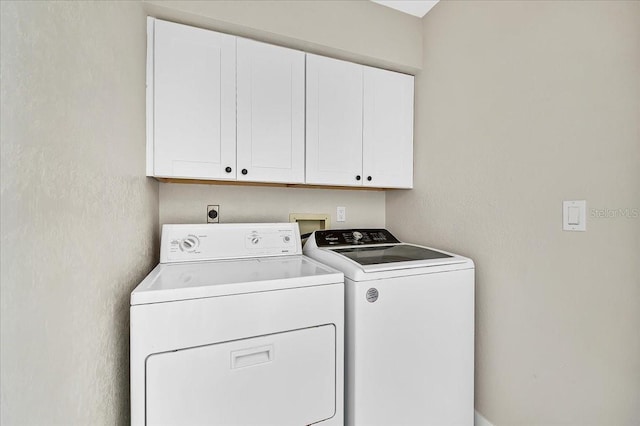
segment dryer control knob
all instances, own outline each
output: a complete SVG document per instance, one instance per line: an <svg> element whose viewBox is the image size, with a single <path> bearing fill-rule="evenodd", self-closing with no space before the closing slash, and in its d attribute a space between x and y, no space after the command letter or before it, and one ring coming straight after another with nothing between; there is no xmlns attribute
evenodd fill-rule
<svg viewBox="0 0 640 426"><path fill-rule="evenodd" d="M199 244L199 240L196 236L192 235L189 235L189 236L183 239L180 243L180 248L182 251L191 252L195 251L198 248Z"/></svg>

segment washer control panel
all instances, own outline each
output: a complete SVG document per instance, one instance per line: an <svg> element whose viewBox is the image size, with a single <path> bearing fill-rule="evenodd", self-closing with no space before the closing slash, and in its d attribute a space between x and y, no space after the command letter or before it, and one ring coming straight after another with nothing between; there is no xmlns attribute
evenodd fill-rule
<svg viewBox="0 0 640 426"><path fill-rule="evenodd" d="M228 259L263 256L300 255L302 251L299 231L297 223L277 223L273 224L218 224L196 225L163 225L161 247L161 263Z"/></svg>
<svg viewBox="0 0 640 426"><path fill-rule="evenodd" d="M346 229L342 230L321 230L315 231L315 242L318 247L337 246L368 245L369 244L380 244L401 243L390 232L385 229Z"/></svg>

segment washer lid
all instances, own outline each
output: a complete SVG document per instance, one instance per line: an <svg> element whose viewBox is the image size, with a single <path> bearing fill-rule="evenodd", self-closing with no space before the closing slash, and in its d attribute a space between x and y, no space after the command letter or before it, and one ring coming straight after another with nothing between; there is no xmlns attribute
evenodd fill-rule
<svg viewBox="0 0 640 426"><path fill-rule="evenodd" d="M307 241L303 249L304 254L344 273L345 277L355 281L367 281L405 276L437 273L465 269L474 269L474 264L472 260L452 253L414 244L401 243L387 231L382 229L355 229L353 230L332 230L316 231Z"/></svg>
<svg viewBox="0 0 640 426"><path fill-rule="evenodd" d="M371 246L361 247L339 248L333 249L334 252L341 254L361 265L370 265L400 262L417 261L453 258L454 256L441 252L418 246L407 244L399 244L395 245Z"/></svg>
<svg viewBox="0 0 640 426"><path fill-rule="evenodd" d="M334 255L332 257L344 258L344 263L337 264L325 262L329 265L343 271L348 278L368 276L368 279L379 279L384 277L372 273L378 273L388 271L395 276L427 273L426 268L433 272L441 271L439 267L455 268L454 265L468 263L469 259L453 254L411 244L401 243L402 244L377 246L318 249ZM316 258L314 251L306 254ZM324 257L317 259L324 262Z"/></svg>
<svg viewBox="0 0 640 426"><path fill-rule="evenodd" d="M165 302L258 292L337 283L343 283L343 274L304 256L303 255L278 257L165 264L159 264L131 294L131 305Z"/></svg>

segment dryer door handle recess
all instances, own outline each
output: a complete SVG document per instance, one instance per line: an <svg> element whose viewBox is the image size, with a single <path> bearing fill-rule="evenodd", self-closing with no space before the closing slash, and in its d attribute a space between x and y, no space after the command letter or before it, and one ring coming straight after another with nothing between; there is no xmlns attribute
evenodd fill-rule
<svg viewBox="0 0 640 426"><path fill-rule="evenodd" d="M259 347L240 350L231 352L231 369L241 368L270 362L273 360L274 352L273 345Z"/></svg>

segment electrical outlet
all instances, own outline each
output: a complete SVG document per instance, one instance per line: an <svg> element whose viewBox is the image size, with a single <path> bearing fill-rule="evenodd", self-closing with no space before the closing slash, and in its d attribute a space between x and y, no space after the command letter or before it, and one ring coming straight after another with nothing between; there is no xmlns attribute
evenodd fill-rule
<svg viewBox="0 0 640 426"><path fill-rule="evenodd" d="M207 208L207 223L219 223L220 215L220 206L218 205L208 205Z"/></svg>
<svg viewBox="0 0 640 426"><path fill-rule="evenodd" d="M336 218L337 222L345 222L346 220L346 207L338 206L336 212Z"/></svg>

